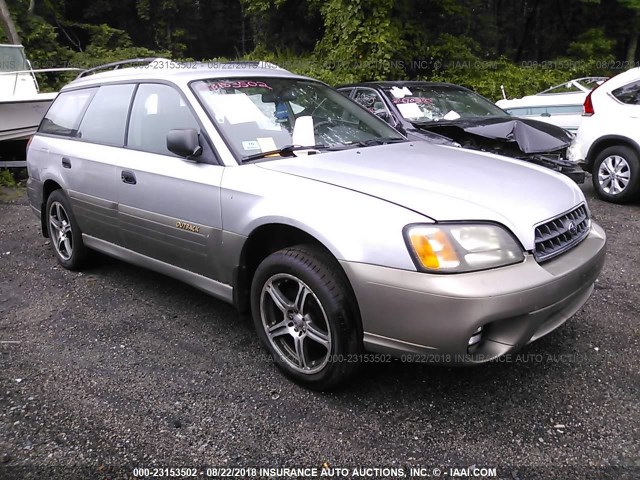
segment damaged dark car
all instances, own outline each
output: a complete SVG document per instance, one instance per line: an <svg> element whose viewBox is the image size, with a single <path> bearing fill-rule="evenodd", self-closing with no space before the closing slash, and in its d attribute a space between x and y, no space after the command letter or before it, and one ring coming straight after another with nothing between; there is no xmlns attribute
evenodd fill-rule
<svg viewBox="0 0 640 480"><path fill-rule="evenodd" d="M482 96L464 87L446 83L406 81L402 82L369 82L339 86L338 90L389 123L411 140L421 140L442 144L458 144L462 147L499 154L534 163L565 174L577 183L584 183L585 174L576 164L566 159L566 151L572 140L571 134L562 128L535 120L513 117Z"/></svg>

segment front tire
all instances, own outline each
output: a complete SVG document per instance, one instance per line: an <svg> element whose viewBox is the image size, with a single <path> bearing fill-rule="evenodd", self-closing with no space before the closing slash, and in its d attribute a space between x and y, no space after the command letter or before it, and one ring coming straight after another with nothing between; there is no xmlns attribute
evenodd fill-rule
<svg viewBox="0 0 640 480"><path fill-rule="evenodd" d="M57 260L60 265L69 270L76 270L82 267L88 255L87 249L83 243L81 233L67 197L61 190L56 190L47 198L46 211L47 228L50 240Z"/></svg>
<svg viewBox="0 0 640 480"><path fill-rule="evenodd" d="M271 354L276 364L286 376L307 387L318 390L332 389L348 379L358 369L357 356L361 349L361 339L358 331L359 319L351 291L335 260L320 249L310 246L298 246L277 251L266 258L257 269L252 282L251 301L253 321L259 337Z"/></svg>
<svg viewBox="0 0 640 480"><path fill-rule="evenodd" d="M620 145L607 148L600 153L594 163L592 178L594 188L598 196L606 201L621 204L631 202L640 192L640 163L637 152L629 147Z"/></svg>

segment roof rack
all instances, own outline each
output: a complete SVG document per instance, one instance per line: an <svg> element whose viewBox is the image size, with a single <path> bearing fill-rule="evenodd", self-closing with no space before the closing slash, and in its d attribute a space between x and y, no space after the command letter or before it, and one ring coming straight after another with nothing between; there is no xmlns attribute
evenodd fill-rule
<svg viewBox="0 0 640 480"><path fill-rule="evenodd" d="M283 68L271 62L263 61L250 60L246 61L241 60L227 61L222 61L212 60L208 62L209 64L213 63L223 65L229 65L246 66L255 68L284 70Z"/></svg>
<svg viewBox="0 0 640 480"><path fill-rule="evenodd" d="M90 74L93 74L99 71L106 70L115 70L120 68L121 66L135 64L149 64L155 61L170 61L167 59L155 57L148 57L146 58L139 58L123 60L109 63L97 66L83 71L78 75L77 79L84 77Z"/></svg>
<svg viewBox="0 0 640 480"><path fill-rule="evenodd" d="M139 58L123 60L105 64L90 68L81 72L76 79L82 78L100 71L107 70L116 70L123 66L131 65L144 64L148 65L154 62L167 62L180 64L180 61L173 62L172 60L160 57L150 57L146 58ZM269 69L287 71L277 65L270 62L260 61L225 61L209 60L211 61L193 62L192 63L211 68L214 65L222 65L262 69Z"/></svg>

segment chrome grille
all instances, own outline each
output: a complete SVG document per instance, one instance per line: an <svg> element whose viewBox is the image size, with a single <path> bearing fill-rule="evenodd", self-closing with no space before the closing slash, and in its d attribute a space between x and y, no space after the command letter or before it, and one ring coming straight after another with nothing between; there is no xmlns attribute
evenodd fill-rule
<svg viewBox="0 0 640 480"><path fill-rule="evenodd" d="M590 228L590 221L588 211L584 204L571 211L535 227L535 243L534 258L539 262L546 261L568 250L576 245L587 236Z"/></svg>

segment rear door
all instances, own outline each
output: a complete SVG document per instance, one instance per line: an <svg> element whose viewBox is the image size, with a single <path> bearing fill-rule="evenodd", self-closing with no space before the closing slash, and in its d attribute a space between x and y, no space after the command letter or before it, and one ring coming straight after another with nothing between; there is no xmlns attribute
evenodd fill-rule
<svg viewBox="0 0 640 480"><path fill-rule="evenodd" d="M167 150L167 134L169 130L190 128L202 131L198 121L180 91L172 85L156 83L142 83L137 89L130 114L126 152L117 159L119 219L126 248L171 265L215 279L220 278L215 259L221 240L222 225L220 203L220 189L223 167L217 164L205 137L201 133L200 138L204 153L195 161L180 158Z"/></svg>
<svg viewBox="0 0 640 480"><path fill-rule="evenodd" d="M46 156L51 175L62 183L69 198L79 226L85 234L118 243L116 195L115 187L116 175L112 160L122 152L127 113L134 85L114 85L66 91L59 95L41 123L39 133L44 139L38 143L40 151L33 152L33 157Z"/></svg>
<svg viewBox="0 0 640 480"><path fill-rule="evenodd" d="M80 228L85 234L118 244L123 243L119 232L117 210L117 172L113 160L123 155L123 150L127 117L135 87L134 83L102 86L96 91L84 114L76 133L72 150L61 159L62 164L70 173L69 194Z"/></svg>

